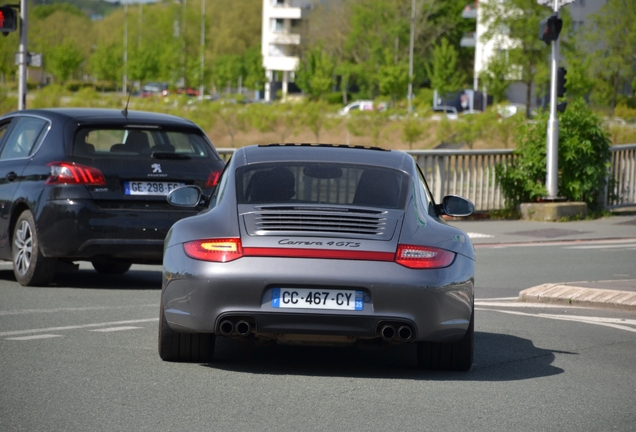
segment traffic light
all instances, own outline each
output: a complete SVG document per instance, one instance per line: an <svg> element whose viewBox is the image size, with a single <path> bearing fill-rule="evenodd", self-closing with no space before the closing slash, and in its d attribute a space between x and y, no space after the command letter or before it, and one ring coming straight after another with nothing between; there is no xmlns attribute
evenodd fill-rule
<svg viewBox="0 0 636 432"><path fill-rule="evenodd" d="M2 6L4 7L0 7L0 31L6 36L9 32L13 32L17 30L17 17L16 10L11 7Z"/></svg>
<svg viewBox="0 0 636 432"><path fill-rule="evenodd" d="M559 67L557 73L557 95L558 97L562 97L565 95L566 91L566 84L567 82L566 77L567 71L564 67Z"/></svg>
<svg viewBox="0 0 636 432"><path fill-rule="evenodd" d="M540 20L539 33L539 38L547 44L557 40L559 36L560 32L562 28L562 19L555 15L551 15L551 16L541 21Z"/></svg>
<svg viewBox="0 0 636 432"><path fill-rule="evenodd" d="M557 103L557 107L556 110L561 113L563 113L565 110L567 106L567 101L565 101Z"/></svg>

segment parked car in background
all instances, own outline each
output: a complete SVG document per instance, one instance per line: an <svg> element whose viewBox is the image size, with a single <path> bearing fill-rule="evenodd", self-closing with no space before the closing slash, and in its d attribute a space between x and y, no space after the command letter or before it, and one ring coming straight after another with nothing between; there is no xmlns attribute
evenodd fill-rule
<svg viewBox="0 0 636 432"><path fill-rule="evenodd" d="M178 117L146 112L75 108L71 109L48 109L16 111L0 117L0 259L12 261L15 277L23 285L44 285L52 280L57 270L67 268L76 261L90 261L98 272L116 274L125 273L133 263L159 264L162 260L164 238L174 222L198 212L202 208L177 208L166 203L166 196L171 190L186 185L195 185L208 193L212 191L225 164L202 130L192 122Z"/></svg>
<svg viewBox="0 0 636 432"><path fill-rule="evenodd" d="M338 113L340 115L344 115L348 114L353 111L373 111L374 107L373 101L369 100L358 100L347 105L339 110Z"/></svg>
<svg viewBox="0 0 636 432"><path fill-rule="evenodd" d="M211 198L194 185L177 188L167 196L174 205L194 207L202 200L210 204L207 210L174 224L165 242L158 347L161 358L166 361L207 362L213 360L216 336L238 338L246 341L297 344L378 346L405 343L417 344L417 362L424 369L469 370L473 360L475 255L468 234L443 222L442 215L467 216L475 209L471 202L456 196L446 196L440 204L435 204L422 173L411 156L399 151L336 145L254 145L237 149Z"/></svg>
<svg viewBox="0 0 636 432"><path fill-rule="evenodd" d="M347 105L339 110L338 114L342 116L346 115L352 112L361 111L385 111L388 107L386 102L376 102L369 100L358 100Z"/></svg>
<svg viewBox="0 0 636 432"><path fill-rule="evenodd" d="M143 86L138 96L144 97L161 96L167 96L169 93L168 84L163 82L154 82L152 83L148 83Z"/></svg>

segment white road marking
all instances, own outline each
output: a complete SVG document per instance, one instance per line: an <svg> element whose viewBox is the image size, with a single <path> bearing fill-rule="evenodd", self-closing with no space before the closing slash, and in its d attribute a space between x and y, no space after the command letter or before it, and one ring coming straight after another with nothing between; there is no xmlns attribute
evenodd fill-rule
<svg viewBox="0 0 636 432"><path fill-rule="evenodd" d="M563 308L572 309L589 309L589 307L579 306L566 305L562 305L546 303L542 303L514 302L500 302L478 301L476 299L475 304L477 306L504 307L519 308L554 308L565 309ZM519 300L516 297L515 300Z"/></svg>
<svg viewBox="0 0 636 432"><path fill-rule="evenodd" d="M636 326L636 320L594 317L578 316L569 316L546 314L541 313L537 314L533 314L517 311L511 311L492 309L485 309L475 308L479 310L491 311L515 315L527 316L539 318L544 318L557 320L572 321L603 326L614 328L636 333L636 328L632 328L625 325L624 324Z"/></svg>
<svg viewBox="0 0 636 432"><path fill-rule="evenodd" d="M96 329L90 330L88 331L97 332L112 332L130 330L144 328L142 327L128 326L125 326L121 327L113 327L101 329Z"/></svg>
<svg viewBox="0 0 636 432"><path fill-rule="evenodd" d="M476 238L474 239L481 238L493 238L496 236L492 235L479 233L468 232L465 234L467 234L469 238Z"/></svg>
<svg viewBox="0 0 636 432"><path fill-rule="evenodd" d="M155 303L151 304L132 305L108 307L106 306L84 307L74 308L62 308L40 309L32 309L10 310L0 311L0 316L21 315L35 313L47 313L70 312L92 311L103 310L133 309L148 307L156 308L158 305Z"/></svg>
<svg viewBox="0 0 636 432"><path fill-rule="evenodd" d="M10 340L23 341L27 340L44 339L61 337L65 337L61 335L49 334L43 334L41 335L26 336L20 337L6 338L6 340Z"/></svg>
<svg viewBox="0 0 636 432"><path fill-rule="evenodd" d="M582 247L585 245L599 245L600 248L606 247L601 245L620 244L625 248L632 248L636 242L636 239L632 238L627 238L625 239L601 239L579 240L566 239L558 240L546 240L506 243L494 243L474 244L474 248L482 248L501 249L513 247L532 247L555 246L560 246L564 248L575 248Z"/></svg>
<svg viewBox="0 0 636 432"><path fill-rule="evenodd" d="M488 301L514 301L518 300L518 297L505 297L501 298L489 298L481 300L477 300L476 298L475 302Z"/></svg>
<svg viewBox="0 0 636 432"><path fill-rule="evenodd" d="M636 243L631 243L629 244L608 244L594 245L576 246L572 246L564 247L564 249L604 249L619 248L617 249L624 248L628 248L628 250L632 250L632 248L636 247Z"/></svg>
<svg viewBox="0 0 636 432"><path fill-rule="evenodd" d="M97 323L82 325L55 327L37 329L21 330L4 332L0 332L0 337L34 333L48 332L69 330L89 328L97 327L112 326L122 325L129 324L135 324L145 322L154 322L158 321L158 318L152 318L148 319L130 320L113 322Z"/></svg>

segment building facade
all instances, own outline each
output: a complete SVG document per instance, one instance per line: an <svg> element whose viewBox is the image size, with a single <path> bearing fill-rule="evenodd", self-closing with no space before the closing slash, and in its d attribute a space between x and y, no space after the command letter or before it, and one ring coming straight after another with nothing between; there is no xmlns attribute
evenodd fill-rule
<svg viewBox="0 0 636 432"><path fill-rule="evenodd" d="M464 9L462 16L468 19L476 19L475 33L465 35L461 42L462 46L475 46L474 75L473 86L475 91L479 89L479 74L486 69L491 58L496 54L497 50L506 50L514 46L514 41L504 34L498 35L487 41L482 38L487 29L482 21L479 5L490 1L502 1L500 0L476 0ZM597 13L608 0L575 0L562 7L567 7L572 20L572 26L575 31L583 27L590 14ZM507 91L507 98L511 103L526 104L526 85L510 77L512 81ZM546 19L553 9L546 7ZM533 100L530 106L535 107L537 100Z"/></svg>
<svg viewBox="0 0 636 432"><path fill-rule="evenodd" d="M304 22L312 8L312 0L263 0L262 27L262 48L263 66L266 72L267 81L265 85L265 101L275 100L277 91L281 90L283 99L287 97L289 83L293 80L293 75L298 66L300 61L298 52L301 41L301 35Z"/></svg>

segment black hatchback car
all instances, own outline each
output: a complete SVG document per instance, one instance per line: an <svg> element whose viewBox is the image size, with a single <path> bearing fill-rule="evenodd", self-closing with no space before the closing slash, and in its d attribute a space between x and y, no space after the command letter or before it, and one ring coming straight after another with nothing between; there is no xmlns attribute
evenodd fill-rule
<svg viewBox="0 0 636 432"><path fill-rule="evenodd" d="M99 109L41 109L16 111L0 117L0 260L12 260L15 276L21 285L44 285L52 280L57 270L66 269L75 261L90 261L99 273L124 274L133 263L159 264L162 260L164 239L170 227L178 220L196 213L201 209L176 208L166 202L166 195L175 188L193 184L211 193L224 166L224 162L202 130L190 121L174 116L146 112Z"/></svg>

